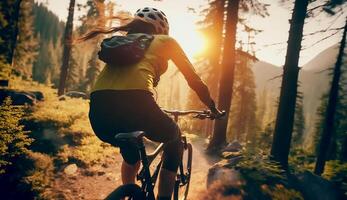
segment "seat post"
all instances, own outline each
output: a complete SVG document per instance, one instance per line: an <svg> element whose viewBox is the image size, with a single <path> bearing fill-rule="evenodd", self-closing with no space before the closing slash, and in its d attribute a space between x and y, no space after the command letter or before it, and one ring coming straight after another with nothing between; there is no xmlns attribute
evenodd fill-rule
<svg viewBox="0 0 347 200"><path fill-rule="evenodd" d="M140 156L142 163L144 171L144 175L146 186L146 192L150 200L155 200L154 193L153 189L154 189L150 172L149 168L149 164L146 152L144 143L143 142L142 138L139 140L142 140L138 143L139 145L139 150Z"/></svg>

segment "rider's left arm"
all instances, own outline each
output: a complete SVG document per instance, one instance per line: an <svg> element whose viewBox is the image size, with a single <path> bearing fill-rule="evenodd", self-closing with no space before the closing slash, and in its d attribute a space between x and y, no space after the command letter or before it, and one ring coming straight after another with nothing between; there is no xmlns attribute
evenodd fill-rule
<svg viewBox="0 0 347 200"><path fill-rule="evenodd" d="M200 99L208 108L213 109L215 108L215 104L213 100L210 95L209 89L206 85L197 74L193 66L180 46L175 40L171 38L171 40L169 40L165 46L165 50L167 54L167 57L172 60L184 76L187 81L189 86L196 92Z"/></svg>

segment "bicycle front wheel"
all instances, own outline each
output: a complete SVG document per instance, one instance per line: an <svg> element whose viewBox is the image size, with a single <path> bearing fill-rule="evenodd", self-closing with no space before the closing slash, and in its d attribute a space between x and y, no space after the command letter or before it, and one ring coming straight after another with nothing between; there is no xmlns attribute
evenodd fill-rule
<svg viewBox="0 0 347 200"><path fill-rule="evenodd" d="M185 150L184 150L181 164L180 164L178 173L174 190L174 200L186 200L188 196L189 187L190 183L192 166L192 153L193 155L192 145L188 142Z"/></svg>
<svg viewBox="0 0 347 200"><path fill-rule="evenodd" d="M145 198L145 196L141 189L138 185L134 184L126 184L128 185L123 185L114 190L114 191L105 198L105 200L144 200Z"/></svg>

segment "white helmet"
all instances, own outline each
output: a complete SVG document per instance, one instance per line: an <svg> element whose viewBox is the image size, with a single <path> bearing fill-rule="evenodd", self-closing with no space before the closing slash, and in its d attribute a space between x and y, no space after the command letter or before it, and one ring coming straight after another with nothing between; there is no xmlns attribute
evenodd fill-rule
<svg viewBox="0 0 347 200"><path fill-rule="evenodd" d="M144 8L136 10L135 17L139 17L145 21L152 24L155 28L157 34L168 34L169 30L169 26L168 21L165 14L161 11L155 8L146 7Z"/></svg>

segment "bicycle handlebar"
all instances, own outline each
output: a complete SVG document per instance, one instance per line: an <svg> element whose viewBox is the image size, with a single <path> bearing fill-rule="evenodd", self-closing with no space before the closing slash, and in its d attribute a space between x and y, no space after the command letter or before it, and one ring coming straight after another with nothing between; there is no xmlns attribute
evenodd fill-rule
<svg viewBox="0 0 347 200"><path fill-rule="evenodd" d="M163 109L163 111L176 117L181 116L193 114L197 114L192 118L205 119L215 119L217 118L213 116L211 111L209 110L188 110L184 111L174 110L169 110ZM219 117L223 117L225 115L225 111L223 111L223 115Z"/></svg>

